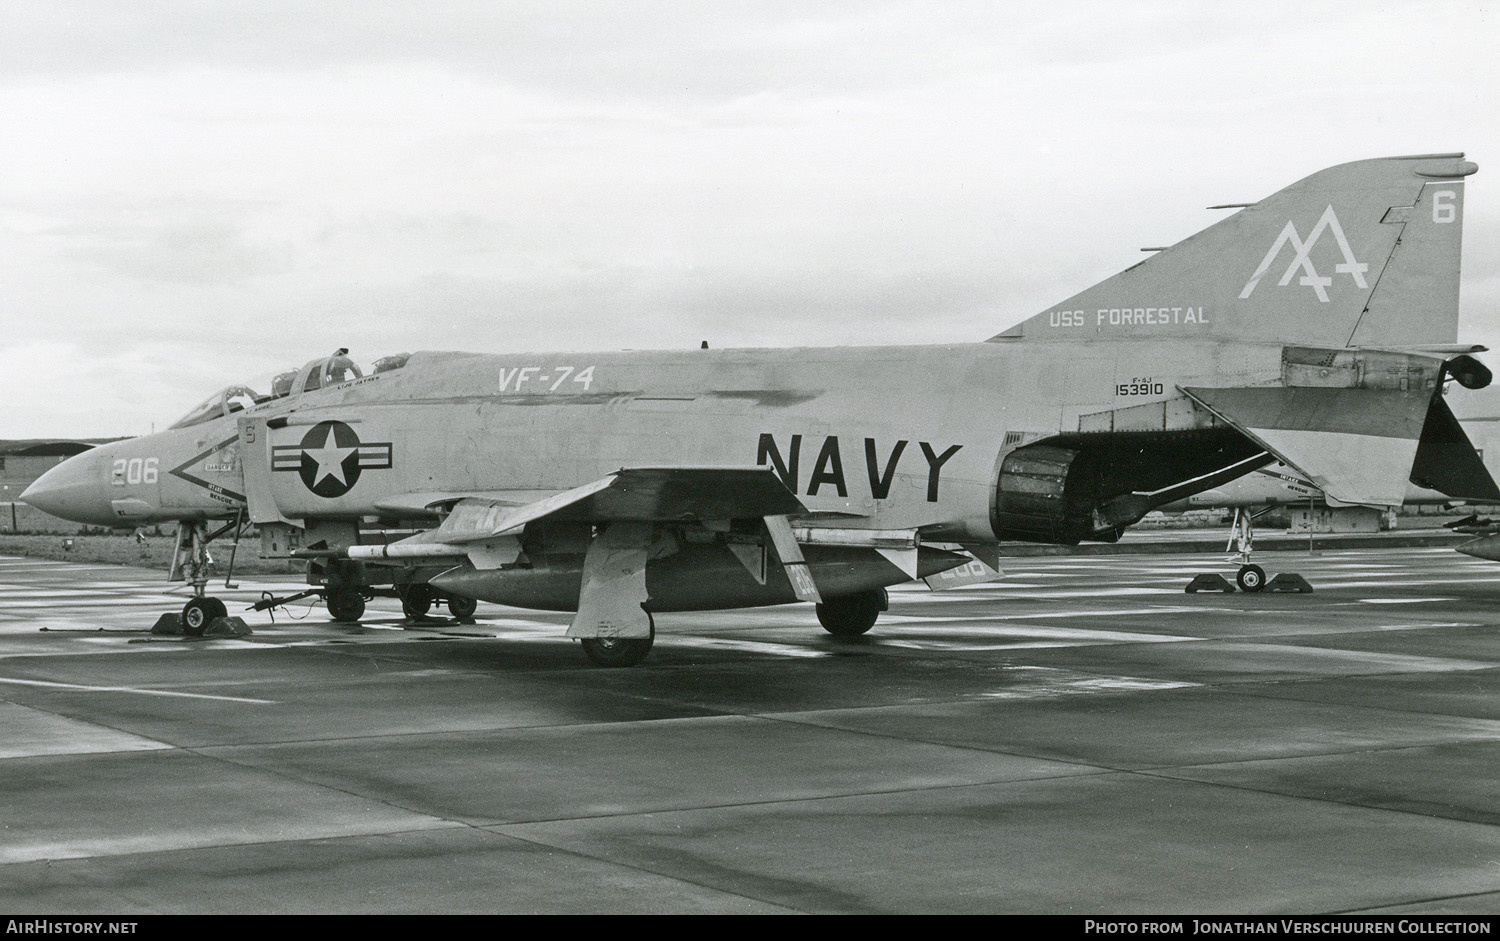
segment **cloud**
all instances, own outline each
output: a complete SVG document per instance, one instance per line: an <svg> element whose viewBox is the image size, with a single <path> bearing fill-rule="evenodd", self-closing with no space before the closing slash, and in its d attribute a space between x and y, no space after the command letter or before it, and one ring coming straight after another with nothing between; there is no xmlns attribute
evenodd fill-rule
<svg viewBox="0 0 1500 941"><path fill-rule="evenodd" d="M153 421L161 429L192 405L191 394L180 388L181 365L192 360L159 343L137 344L102 353L84 340L78 343L61 340L0 344L0 414L4 414L3 437L108 436L149 433ZM143 405L159 409L153 416L142 410ZM197 391L200 400L208 390Z"/></svg>
<svg viewBox="0 0 1500 941"><path fill-rule="evenodd" d="M232 284L254 277L287 272L294 267L292 244L283 240L257 237L225 218L198 218L179 220L150 219L136 225L95 226L71 240L63 256L84 264L101 266L124 278L193 284Z"/></svg>
<svg viewBox="0 0 1500 941"><path fill-rule="evenodd" d="M931 342L981 340L1140 259L1139 247L1172 243L1220 218L1203 206L1256 199L1334 162L1387 154L1467 149L1481 165L1500 148L1500 63L1486 45L1496 16L1478 5L1394 3L1359 11L1340 3L1276 2L1243 8L1193 3L1000 5L989 3L438 3L82 3L9 3L0 52L0 313L10 342L44 356L60 341L138 394L109 405L131 431L181 411L213 389L348 346L365 355L424 348L536 349ZM1468 199L1465 325L1489 331L1500 261L1500 214L1482 169ZM62 433L118 433L66 379L42 368L31 373L32 410Z"/></svg>

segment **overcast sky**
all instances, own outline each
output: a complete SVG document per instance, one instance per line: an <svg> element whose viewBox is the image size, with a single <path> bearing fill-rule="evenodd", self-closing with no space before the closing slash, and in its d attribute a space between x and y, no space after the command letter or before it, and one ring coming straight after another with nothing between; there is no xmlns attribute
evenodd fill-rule
<svg viewBox="0 0 1500 941"><path fill-rule="evenodd" d="M360 361L414 349L539 350L958 342L982 340L1138 260L1141 246L1170 244L1217 220L1208 204L1252 201L1337 162L1395 154L1464 151L1482 168L1468 188L1461 338L1500 346L1500 4L1412 2L1098 3L652 2L279 2L7 0L0 8L0 438L139 434L163 427L219 386L268 376L346 345Z"/></svg>

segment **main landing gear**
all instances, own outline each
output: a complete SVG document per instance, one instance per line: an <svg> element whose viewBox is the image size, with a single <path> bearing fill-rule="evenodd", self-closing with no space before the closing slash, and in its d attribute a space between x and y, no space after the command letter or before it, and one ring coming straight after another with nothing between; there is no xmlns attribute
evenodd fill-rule
<svg viewBox="0 0 1500 941"><path fill-rule="evenodd" d="M586 638L581 641L585 653L592 662L602 667L626 667L635 665L645 658L653 646L655 633L654 619L648 612L649 634L647 638Z"/></svg>
<svg viewBox="0 0 1500 941"><path fill-rule="evenodd" d="M883 588L828 599L816 605L815 610L820 623L827 632L841 639L851 639L865 634L875 623L880 613L888 609L889 601L887 591Z"/></svg>

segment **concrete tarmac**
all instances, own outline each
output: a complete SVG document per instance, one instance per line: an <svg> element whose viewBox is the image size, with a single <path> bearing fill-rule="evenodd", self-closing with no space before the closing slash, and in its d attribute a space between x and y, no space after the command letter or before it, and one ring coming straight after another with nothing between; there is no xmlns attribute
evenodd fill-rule
<svg viewBox="0 0 1500 941"><path fill-rule="evenodd" d="M659 616L656 649L641 667L600 670L562 635L568 617L481 605L477 624L408 627L394 601L374 601L360 626L332 624L321 605L248 616L252 637L195 641L146 634L158 614L181 606L155 571L0 557L0 910L24 914L521 912L994 913L1161 914L1500 913L1500 567L1436 547L1258 554L1268 572L1299 571L1317 588L1313 594L1183 593L1195 571L1233 572L1218 556L1169 554L1011 559L1003 583L943 593L902 587L868 638L840 643L818 628L810 606ZM237 591L215 590L237 614L263 591L298 587L243 579Z"/></svg>

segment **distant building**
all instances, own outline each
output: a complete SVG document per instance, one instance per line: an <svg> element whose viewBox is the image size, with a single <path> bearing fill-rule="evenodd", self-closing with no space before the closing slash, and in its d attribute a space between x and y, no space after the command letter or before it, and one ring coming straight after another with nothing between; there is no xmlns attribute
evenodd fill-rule
<svg viewBox="0 0 1500 941"><path fill-rule="evenodd" d="M19 440L0 440L0 532L76 533L80 528L77 524L48 515L19 501L20 494L45 472L68 458L100 444L119 439L23 439Z"/></svg>

